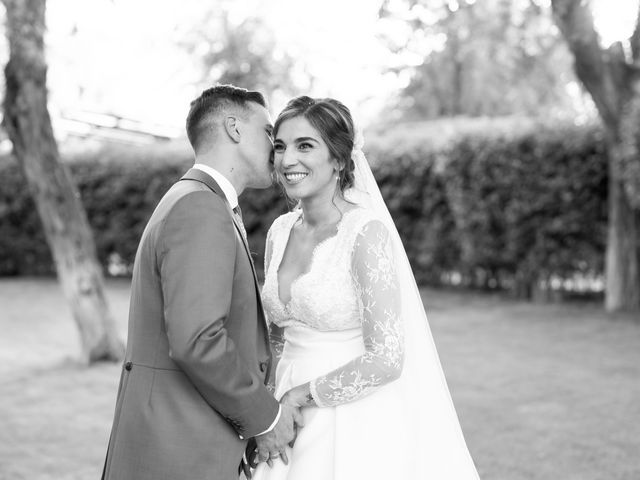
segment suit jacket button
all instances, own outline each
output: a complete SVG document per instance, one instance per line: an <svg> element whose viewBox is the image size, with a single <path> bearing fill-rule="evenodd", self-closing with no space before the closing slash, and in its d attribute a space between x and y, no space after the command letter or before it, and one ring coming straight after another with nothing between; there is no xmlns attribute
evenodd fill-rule
<svg viewBox="0 0 640 480"><path fill-rule="evenodd" d="M130 361L125 363L125 368L128 372L129 371L132 369L132 361L131 363Z"/></svg>
<svg viewBox="0 0 640 480"><path fill-rule="evenodd" d="M259 367L261 372L266 372L268 365L268 363L266 362L260 362Z"/></svg>

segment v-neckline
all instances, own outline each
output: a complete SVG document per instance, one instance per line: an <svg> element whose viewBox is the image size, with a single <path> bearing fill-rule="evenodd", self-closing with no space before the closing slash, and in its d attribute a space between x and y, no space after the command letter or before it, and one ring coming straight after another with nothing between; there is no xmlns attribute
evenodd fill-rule
<svg viewBox="0 0 640 480"><path fill-rule="evenodd" d="M279 274L282 261L290 240L292 231L295 224L301 217L302 213L300 209L298 216L293 220L289 226L288 231L284 240L284 245L280 252L280 254L275 272L276 290L276 295L279 303L286 309L289 307L293 298L293 286L304 277L310 274L313 270L313 266L316 258L316 254L319 249L328 242L334 239L339 235L341 226L348 214L357 209L356 207L343 213L342 217L336 224L336 230L334 234L324 239L314 246L309 264L307 270L295 277L291 282L289 286L289 300L285 302L282 299L280 289L280 281Z"/></svg>

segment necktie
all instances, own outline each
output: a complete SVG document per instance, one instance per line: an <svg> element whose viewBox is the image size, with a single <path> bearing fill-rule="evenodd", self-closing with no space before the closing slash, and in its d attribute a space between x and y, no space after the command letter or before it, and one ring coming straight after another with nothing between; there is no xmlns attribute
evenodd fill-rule
<svg viewBox="0 0 640 480"><path fill-rule="evenodd" d="M239 205L232 209L235 216L245 241L247 241L247 235L242 218L242 213Z"/></svg>

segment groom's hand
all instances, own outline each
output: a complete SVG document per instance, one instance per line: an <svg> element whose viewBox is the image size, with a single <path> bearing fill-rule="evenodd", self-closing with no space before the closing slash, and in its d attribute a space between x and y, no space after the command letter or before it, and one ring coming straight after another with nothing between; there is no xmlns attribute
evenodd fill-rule
<svg viewBox="0 0 640 480"><path fill-rule="evenodd" d="M288 405L282 404L280 418L272 430L262 435L256 436L258 458L261 463L265 461L272 467L272 461L277 458L281 458L285 464L288 464L288 459L286 455L286 446L293 443L297 434L296 429L303 427L303 419L299 408Z"/></svg>
<svg viewBox="0 0 640 480"><path fill-rule="evenodd" d="M252 472L258 465L258 455L256 442L255 438L251 438L248 442L240 464L239 474L244 472L246 480L252 480Z"/></svg>

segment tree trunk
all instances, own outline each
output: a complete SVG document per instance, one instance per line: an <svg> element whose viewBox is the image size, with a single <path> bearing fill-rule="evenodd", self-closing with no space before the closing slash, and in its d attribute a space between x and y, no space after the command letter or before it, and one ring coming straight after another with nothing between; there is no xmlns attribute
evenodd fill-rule
<svg viewBox="0 0 640 480"><path fill-rule="evenodd" d="M640 277L638 273L638 233L636 223L637 214L631 201L632 180L622 166L631 162L633 167L640 161L637 145L625 145L623 132L636 132L640 121L640 116L634 114L634 108L625 115L625 108L636 105L640 94L634 84L638 82L638 70L640 59L640 11L638 14L635 31L631 39L632 54L631 65L622 44L617 43L605 50L601 49L588 2L581 0L552 0L552 8L556 22L575 58L575 70L578 77L592 97L606 129L609 168L608 231L605 273L606 278L605 306L608 311L627 310L638 310L640 306Z"/></svg>
<svg viewBox="0 0 640 480"><path fill-rule="evenodd" d="M46 67L43 36L45 29L45 0L3 0L7 13L7 33L10 49L10 59L5 69L6 87L4 106L4 123L13 145L14 154L19 163L36 204L55 263L62 289L70 304L73 315L79 329L84 359L89 362L121 359L124 347L117 336L113 319L106 303L102 270L97 260L94 241L78 192L71 180L66 168L61 164L47 108Z"/></svg>
<svg viewBox="0 0 640 480"><path fill-rule="evenodd" d="M623 180L620 170L620 148L619 141L613 140L609 142L609 177L608 212L609 216L606 258L606 287L605 306L607 311L632 310L640 308L640 279L638 273L638 255L636 213L632 207L624 190Z"/></svg>

